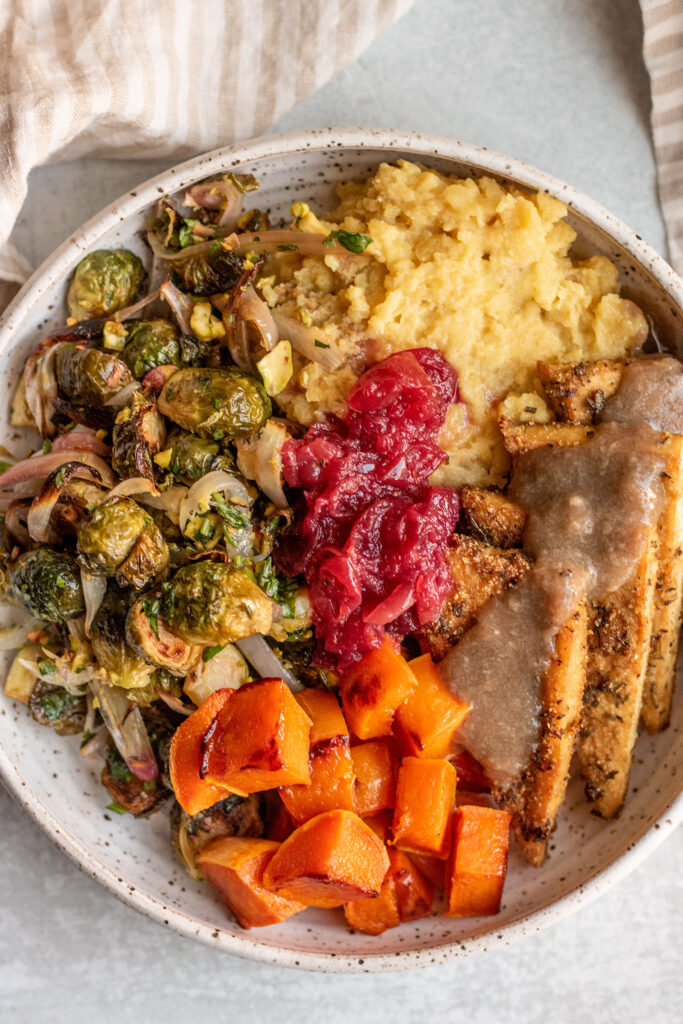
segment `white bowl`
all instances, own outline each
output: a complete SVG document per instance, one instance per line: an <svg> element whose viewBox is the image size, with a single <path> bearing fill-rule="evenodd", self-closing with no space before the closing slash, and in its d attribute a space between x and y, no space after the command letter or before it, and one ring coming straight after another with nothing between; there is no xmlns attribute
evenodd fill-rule
<svg viewBox="0 0 683 1024"><path fill-rule="evenodd" d="M230 953L260 961L317 970L362 971L401 969L443 962L506 944L545 926L590 901L629 872L657 846L683 817L680 777L683 701L677 701L670 729L653 739L641 735L636 748L629 798L620 820L607 824L591 816L578 782L573 783L563 808L548 864L541 870L531 868L513 851L501 914L494 918L456 920L435 916L371 937L348 931L341 912L308 911L278 926L244 931L230 922L214 890L189 878L170 848L167 816L162 811L147 822L105 813L107 797L90 765L79 757L77 739L62 739L31 721L24 707L0 697L0 773L10 791L65 853L116 895L157 922ZM619 266L624 292L644 307L662 342L674 348L683 314L683 282L641 239L600 206L558 180L510 158L449 139L383 130L333 129L266 137L216 151L173 168L113 203L73 235L35 273L0 320L0 385L7 397L1 408L2 440L19 453L26 443L7 423L10 398L25 357L40 336L63 322L65 287L70 273L86 251L102 247L128 246L148 258L139 234L148 208L157 198L225 168L255 173L261 182L260 204L267 205L276 220L285 215L293 197L311 200L317 209L330 208L331 186L343 179L363 177L379 163L406 157L457 175L488 175L555 195L570 206L569 219L579 234L575 251L605 254Z"/></svg>

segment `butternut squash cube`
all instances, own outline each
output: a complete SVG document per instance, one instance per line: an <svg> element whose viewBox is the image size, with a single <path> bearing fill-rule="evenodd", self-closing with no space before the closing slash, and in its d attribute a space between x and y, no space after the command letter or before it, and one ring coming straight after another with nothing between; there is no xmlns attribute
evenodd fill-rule
<svg viewBox="0 0 683 1024"><path fill-rule="evenodd" d="M434 886L420 871L411 856L402 851L394 849L389 849L390 867L390 874L393 879L395 887L400 920L404 922L416 920L426 917L431 913L434 893Z"/></svg>
<svg viewBox="0 0 683 1024"><path fill-rule="evenodd" d="M170 778L177 801L188 814L194 815L218 802L230 794L231 790L226 787L211 784L200 776L202 757L202 744L205 735L220 711L227 703L235 692L231 689L226 688L214 692L201 706L182 722L173 735L170 748L169 767Z"/></svg>
<svg viewBox="0 0 683 1024"><path fill-rule="evenodd" d="M397 927L401 922L396 883L390 870L384 879L379 895L373 898L361 899L345 904L344 909L344 914L349 925L357 930L367 934L378 935L390 928Z"/></svg>
<svg viewBox="0 0 683 1024"><path fill-rule="evenodd" d="M345 677L340 687L344 713L350 728L360 740L365 740L391 734L394 715L397 709L410 695L417 685L417 679L405 659L396 651L392 642L387 639L381 647L364 655Z"/></svg>
<svg viewBox="0 0 683 1024"><path fill-rule="evenodd" d="M375 740L352 747L350 752L356 779L355 784L355 795L356 811L362 818L382 810L393 807L395 796L395 771L394 758L386 740Z"/></svg>
<svg viewBox="0 0 683 1024"><path fill-rule="evenodd" d="M393 843L400 849L442 857L447 857L449 850L451 820L455 806L456 784L456 771L447 760L407 757L402 760L399 768L393 824Z"/></svg>
<svg viewBox="0 0 683 1024"><path fill-rule="evenodd" d="M408 663L417 679L417 687L396 711L394 723L394 733L402 755L428 758L442 758L449 752L455 731L470 711L470 705L455 698L442 681L430 656L426 654Z"/></svg>
<svg viewBox="0 0 683 1024"><path fill-rule="evenodd" d="M308 757L311 720L281 679L266 679L242 686L220 712L204 738L201 774L207 782L245 793L252 793L290 784L310 784Z"/></svg>
<svg viewBox="0 0 683 1024"><path fill-rule="evenodd" d="M213 841L200 853L197 859L206 878L219 889L230 910L243 928L259 927L281 922L304 909L303 904L288 900L269 891L262 884L264 870L279 847L279 843L265 839L242 837L223 837Z"/></svg>
<svg viewBox="0 0 683 1024"><path fill-rule="evenodd" d="M511 815L507 812L491 808L476 806L463 806L458 808L455 815L453 847L446 874L447 916L462 917L496 915L499 911L507 867Z"/></svg>

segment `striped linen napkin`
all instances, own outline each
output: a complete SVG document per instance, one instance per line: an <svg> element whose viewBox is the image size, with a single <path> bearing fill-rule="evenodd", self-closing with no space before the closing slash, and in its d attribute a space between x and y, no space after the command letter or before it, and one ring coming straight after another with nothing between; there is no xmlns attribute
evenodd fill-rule
<svg viewBox="0 0 683 1024"><path fill-rule="evenodd" d="M651 119L657 167L660 203L667 231L671 263L679 274L683 274L683 0L641 0L644 28L643 55L651 79L652 101Z"/></svg>
<svg viewBox="0 0 683 1024"><path fill-rule="evenodd" d="M315 90L350 62L416 0L167 0L0 0L0 281L23 282L30 270L15 249L5 244L27 192L27 178L31 168L49 161L92 155L145 158L167 156L180 158L265 132L278 117Z"/></svg>

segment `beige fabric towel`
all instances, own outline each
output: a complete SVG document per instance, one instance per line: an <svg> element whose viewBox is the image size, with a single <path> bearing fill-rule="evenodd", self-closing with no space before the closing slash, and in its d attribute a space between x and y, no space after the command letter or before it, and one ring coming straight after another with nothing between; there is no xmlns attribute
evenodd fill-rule
<svg viewBox="0 0 683 1024"><path fill-rule="evenodd" d="M370 42L411 6L416 0L0 0L0 280L23 281L30 268L6 242L27 191L27 177L31 168L48 161L90 155L129 157L187 156L265 132L278 117L316 89L359 54Z"/></svg>
<svg viewBox="0 0 683 1024"><path fill-rule="evenodd" d="M652 98L652 127L658 173L660 203L667 230L671 263L678 272L683 274L683 0L641 0L644 28L643 50L645 62L651 78Z"/></svg>

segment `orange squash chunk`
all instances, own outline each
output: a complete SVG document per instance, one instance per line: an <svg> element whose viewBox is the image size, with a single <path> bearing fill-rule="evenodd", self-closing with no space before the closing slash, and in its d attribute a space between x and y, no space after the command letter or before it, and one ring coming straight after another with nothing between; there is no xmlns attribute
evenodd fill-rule
<svg viewBox="0 0 683 1024"><path fill-rule="evenodd" d="M397 709L394 721L394 732L401 754L427 758L443 758L449 751L454 733L469 712L471 705L455 698L442 681L429 653L409 662L409 666L417 679L417 686L410 696Z"/></svg>
<svg viewBox="0 0 683 1024"><path fill-rule="evenodd" d="M325 811L336 809L345 809L351 811L355 809L354 797L355 777L348 736L337 736L330 740L323 741L311 749L309 761L310 775L310 784L282 787L280 791L283 802L295 824L299 825Z"/></svg>
<svg viewBox="0 0 683 1024"><path fill-rule="evenodd" d="M266 839L239 837L224 837L213 841L199 855L197 859L206 878L218 888L229 908L243 928L258 927L281 922L304 909L303 904L288 900L269 891L262 884L264 870L281 844Z"/></svg>
<svg viewBox="0 0 683 1024"><path fill-rule="evenodd" d="M389 848L390 868L389 873L393 880L397 899L400 920L404 922L416 920L426 917L431 913L434 893L434 886L422 873L418 868L411 857L402 851Z"/></svg>
<svg viewBox="0 0 683 1024"><path fill-rule="evenodd" d="M387 740L374 740L352 747L350 753L356 778L355 787L356 812L362 817L374 814L381 810L393 807L395 796L395 772L394 759Z"/></svg>
<svg viewBox="0 0 683 1024"><path fill-rule="evenodd" d="M366 653L344 678L340 690L345 717L351 729L359 739L364 740L391 734L394 715L397 709L410 695L417 685L417 679L405 659L396 651L393 643L387 638L381 647Z"/></svg>
<svg viewBox="0 0 683 1024"><path fill-rule="evenodd" d="M351 901L379 895L384 877L389 867L389 860L384 844L356 814L347 810L332 810L319 815L297 828L288 839L283 842L264 872L264 886L286 898L317 907L335 907Z"/></svg>
<svg viewBox="0 0 683 1024"><path fill-rule="evenodd" d="M462 806L455 812L454 841L446 875L447 916L463 917L493 915L499 912L507 865L511 814L497 809L475 806Z"/></svg>
<svg viewBox="0 0 683 1024"><path fill-rule="evenodd" d="M391 810L383 810L374 814L364 817L363 820L383 842L387 842L390 837L390 833L392 821L392 814Z"/></svg>
<svg viewBox="0 0 683 1024"><path fill-rule="evenodd" d="M338 736L348 736L348 728L341 708L334 694L323 689L307 688L295 694L295 698L312 722L309 740L311 748L325 741L333 739Z"/></svg>
<svg viewBox="0 0 683 1024"><path fill-rule="evenodd" d="M384 879L379 895L373 898L355 900L344 905L344 914L349 925L357 930L367 934L378 935L390 928L397 927L401 922L396 882L390 870Z"/></svg>
<svg viewBox="0 0 683 1024"><path fill-rule="evenodd" d="M171 741L169 763L169 775L177 801L188 814L194 815L228 796L230 792L229 788L211 784L200 776L202 757L202 745L205 734L218 714L236 692L228 687L215 692L176 729Z"/></svg>
<svg viewBox="0 0 683 1024"><path fill-rule="evenodd" d="M445 876L446 860L435 857L411 852L410 859L416 866L420 872L433 887L435 891L443 892L445 888Z"/></svg>
<svg viewBox="0 0 683 1024"><path fill-rule="evenodd" d="M288 784L310 784L308 763L310 719L281 679L265 679L240 687L218 715L205 737L202 765L204 779L209 783L234 789L243 793L253 793Z"/></svg>
<svg viewBox="0 0 683 1024"><path fill-rule="evenodd" d="M402 760L399 768L393 824L394 845L405 850L442 857L448 856L451 819L455 806L456 782L456 771L447 760L407 757Z"/></svg>
<svg viewBox="0 0 683 1024"><path fill-rule="evenodd" d="M284 787L280 791L283 802L297 826L325 811L337 808L355 810L354 797L355 775L349 747L348 730L341 710L335 696L328 691L309 689L296 694L297 701L312 720L309 758L310 784Z"/></svg>

